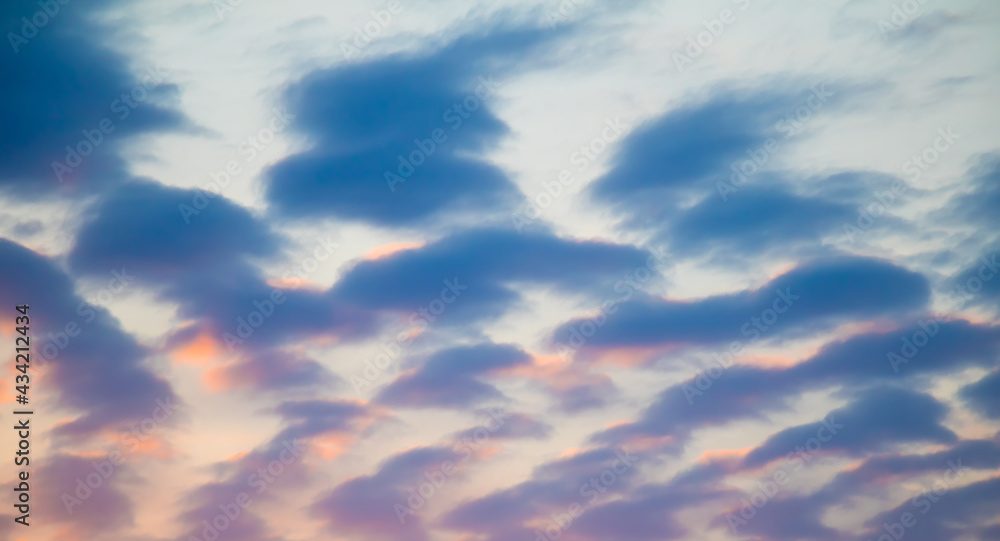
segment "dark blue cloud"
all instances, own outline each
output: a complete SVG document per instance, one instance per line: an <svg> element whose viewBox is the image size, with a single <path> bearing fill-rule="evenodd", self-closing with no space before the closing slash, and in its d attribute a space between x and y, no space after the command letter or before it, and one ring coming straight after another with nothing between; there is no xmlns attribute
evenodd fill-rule
<svg viewBox="0 0 1000 541"><path fill-rule="evenodd" d="M894 176L868 171L842 171L809 178L795 178L793 173L762 174L744 186L724 182L716 183L717 190L704 196L694 204L671 212L652 226L659 231L658 236L679 256L709 256L707 262L724 265L740 264L747 259L794 253L806 258L836 253L831 242L844 239L852 243L863 238L877 222L880 232L910 232L914 225L890 213L903 196L913 197L915 190Z"/></svg>
<svg viewBox="0 0 1000 541"><path fill-rule="evenodd" d="M479 378L494 372L530 363L532 358L517 346L486 343L473 346L460 346L434 353L414 371L402 375L379 393L377 401L394 406L465 408L487 400L505 399L500 391Z"/></svg>
<svg viewBox="0 0 1000 541"><path fill-rule="evenodd" d="M815 85L797 93L787 91L789 81L779 81L760 89L715 88L706 98L684 103L633 131L621 144L613 158L610 171L589 186L592 198L601 203L610 203L622 218L623 226L653 233L659 241L669 242L671 250L681 257L706 256L718 264L771 252L816 254L830 251L821 242L832 235L842 235L843 225L857 225L859 209L872 204L874 190L895 201L907 188L893 176L867 171L845 171L804 178L797 172L782 170L775 162L808 127L809 118L839 107L840 95L857 94L859 89L847 87L832 91L825 84ZM907 222L879 212L880 227L898 229ZM900 193L890 191L895 184Z"/></svg>
<svg viewBox="0 0 1000 541"><path fill-rule="evenodd" d="M810 449L807 443L813 440L820 442L819 452L825 454L843 453L849 456L861 456L890 449L902 443L955 443L958 436L941 424L948 409L929 395L891 387L880 387L861 392L851 403L828 414L824 420L785 429L773 435L745 457L744 464L749 467L757 467L785 456L798 449Z"/></svg>
<svg viewBox="0 0 1000 541"><path fill-rule="evenodd" d="M323 293L294 289L279 289L269 285L253 263L258 259L278 257L282 240L245 209L219 196L212 199L202 212L188 223L183 218L180 206L189 204L201 192L172 188L148 182L130 182L117 189L89 212L69 256L70 265L77 272L90 275L98 274L111 266L126 266L142 286L157 292L164 299L179 303L179 316L197 321L221 342L227 334L238 339L233 347L251 343L255 348L280 346L299 338L330 333L353 337L366 334L373 326L371 316L335 302ZM263 323L251 326L248 319L252 312L264 313Z"/></svg>
<svg viewBox="0 0 1000 541"><path fill-rule="evenodd" d="M949 202L948 209L952 216L969 224L989 228L979 230L981 234L995 234L1000 224L1000 219L996 210L1000 205L1000 152L995 151L977 156L965 175L968 186L967 191L956 196L953 200Z"/></svg>
<svg viewBox="0 0 1000 541"><path fill-rule="evenodd" d="M969 306L982 306L988 309L995 309L1000 298L1000 245L994 245L982 253L978 260L961 270L947 284L951 290L950 294L951 300L960 307Z"/></svg>
<svg viewBox="0 0 1000 541"><path fill-rule="evenodd" d="M973 408L985 416L992 419L1000 419L1000 371L995 371L985 376L975 383L965 386L960 392L961 397Z"/></svg>
<svg viewBox="0 0 1000 541"><path fill-rule="evenodd" d="M677 218L669 227L670 249L680 254L701 253L714 250L743 254L760 254L762 250L776 245L785 249L792 245L808 242L815 244L832 231L840 231L841 224L854 222L856 210L848 204L819 197L798 196L780 187L750 187L724 202L715 194L708 196L693 207L679 213Z"/></svg>
<svg viewBox="0 0 1000 541"><path fill-rule="evenodd" d="M5 129L0 136L0 190L27 196L56 192L80 194L127 178L126 165L120 155L123 144L139 134L178 128L186 122L168 103L177 89L168 83L169 75L154 65L134 75L128 68L128 60L107 46L107 41L118 35L118 30L96 23L94 15L102 8L84 3L49 3L57 12L49 17L38 2L17 0L3 3L0 14L8 45L0 56L0 69L6 76L0 92L0 114L5 120ZM23 18L47 21L40 28L25 22ZM53 171L55 161L68 169ZM78 156L68 158L67 145Z"/></svg>
<svg viewBox="0 0 1000 541"><path fill-rule="evenodd" d="M524 285L547 286L563 292L598 295L603 287L610 291L612 283L638 268L649 265L650 254L634 247L595 241L574 241L539 232L518 234L510 230L492 229L477 229L446 237L421 248L403 251L375 260L362 261L347 271L331 292L334 297L346 303L371 309L411 312L442 298L453 300L436 319L444 323L463 324L497 317L522 297L516 287ZM446 284L445 280L465 288L459 291Z"/></svg>
<svg viewBox="0 0 1000 541"><path fill-rule="evenodd" d="M863 334L827 344L812 358L787 370L786 375L791 381L813 381L818 383L847 382L858 384L874 381L888 381L901 377L921 377L958 370L973 366L987 368L996 365L998 348L1000 344L1000 328L994 326L976 325L963 320L943 321L928 317L918 318L917 322L889 332Z"/></svg>
<svg viewBox="0 0 1000 541"><path fill-rule="evenodd" d="M690 301L672 301L648 297L627 300L589 337L582 336L582 329L588 320L575 320L560 326L553 335L555 343L589 347L615 347L729 343L738 339L744 342L776 337L785 333L819 328L835 322L866 320L897 316L919 309L928 302L930 291L928 281L921 275L882 260L842 256L803 264L757 289Z"/></svg>
<svg viewBox="0 0 1000 541"><path fill-rule="evenodd" d="M839 501L856 494L865 487L893 482L897 479L916 476L932 472L937 472L952 464L979 470L988 470L1000 467L1000 443L988 440L968 440L960 442L953 447L935 453L907 455L882 455L869 458L856 468L840 472L831 481L816 492L812 499L822 500L828 504Z"/></svg>
<svg viewBox="0 0 1000 541"><path fill-rule="evenodd" d="M198 192L145 181L135 181L122 185L85 213L85 222L78 232L69 260L74 270L85 273L105 272L109 265L124 265L151 283L176 280L181 276L205 272L219 272L235 266L244 258L271 256L277 253L280 239L246 209L219 196L213 197L204 211L188 223L184 218L182 205L190 206Z"/></svg>
<svg viewBox="0 0 1000 541"><path fill-rule="evenodd" d="M617 444L633 436L671 436L676 442L683 442L695 429L725 424L737 418L755 417L762 418L762 412L784 408L788 400L787 393L781 392L780 371L742 366L735 366L713 379L703 375L666 389L645 409L636 421L599 432L593 436L593 440L608 444ZM711 385L704 388L700 383L702 379ZM706 398L701 396L708 393L713 395Z"/></svg>
<svg viewBox="0 0 1000 541"><path fill-rule="evenodd" d="M701 101L686 104L634 130L623 142L613 161L611 170L592 185L593 196L603 202L641 204L654 196L659 208L671 209L679 202L678 198L694 187L714 191L716 181L729 181L734 172L730 168L732 164L747 158L747 151L762 146L768 138L777 137L781 134L777 124L786 110L795 104L794 98L780 93L757 93L722 90Z"/></svg>
<svg viewBox="0 0 1000 541"><path fill-rule="evenodd" d="M475 213L480 220L487 214L513 208L518 191L501 170L482 157L509 129L491 110L491 103L508 69L556 34L552 31L498 27L479 34L461 37L436 50L416 55L400 54L361 63L351 63L311 73L289 88L285 98L296 117L292 128L311 137L314 147L287 158L268 170L267 196L282 217L333 217L390 226L410 225L430 220L444 213Z"/></svg>

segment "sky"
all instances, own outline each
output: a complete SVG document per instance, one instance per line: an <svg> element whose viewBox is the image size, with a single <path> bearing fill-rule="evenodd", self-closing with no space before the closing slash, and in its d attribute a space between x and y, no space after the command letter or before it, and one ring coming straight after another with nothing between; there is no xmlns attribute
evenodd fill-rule
<svg viewBox="0 0 1000 541"><path fill-rule="evenodd" d="M30 399L30 436L4 428L0 538L15 541L728 541L988 541L1000 539L1000 112L1000 5L962 0L710 1L596 0L494 1L10 0L0 8L5 24L0 100L0 338L8 347L0 381L1 423L20 423L18 394ZM29 305L30 369L17 369L18 305ZM22 437L30 447L30 464L14 464Z"/></svg>

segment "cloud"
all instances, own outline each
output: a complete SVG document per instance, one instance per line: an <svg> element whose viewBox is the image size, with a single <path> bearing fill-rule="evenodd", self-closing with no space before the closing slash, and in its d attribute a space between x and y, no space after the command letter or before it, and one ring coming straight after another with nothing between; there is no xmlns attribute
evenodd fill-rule
<svg viewBox="0 0 1000 541"><path fill-rule="evenodd" d="M786 488L754 511L742 508L717 517L712 523L720 527L735 528L742 535L755 535L763 541L803 538L820 539L842 539L847 535L823 524L823 517L833 508L863 497L874 498L890 487L931 474L939 474L953 467L963 469L992 470L1000 466L1000 446L990 440L969 440L960 442L953 447L938 452L923 454L885 454L871 457L855 467L841 471L831 480L814 492L806 494L789 494L790 489ZM790 470L785 467L786 478L802 469L793 465ZM748 493L741 501L745 508L753 495ZM762 484L773 483L774 474Z"/></svg>
<svg viewBox="0 0 1000 541"><path fill-rule="evenodd" d="M237 539L251 541L282 541L284 537L271 535L270 528L258 513L265 500L276 498L276 494L308 486L315 478L304 458L313 446L320 445L324 438L332 438L346 446L360 431L378 416L377 412L358 402L330 400L291 400L279 404L273 411L282 418L284 428L266 443L243 455L218 465L219 478L194 489L184 499L190 505L179 517L184 533L175 539L179 541L187 541L191 535L201 539L212 535L212 529L223 539Z"/></svg>
<svg viewBox="0 0 1000 541"><path fill-rule="evenodd" d="M518 288L533 285L549 287L561 292L597 296L602 286L610 290L613 282L638 268L648 265L651 257L649 253L629 245L561 238L545 232L529 232L519 234L507 229L480 228L453 234L419 248L400 251L379 259L361 261L346 271L332 290L333 297L343 302L370 310L390 310L410 313L436 302L442 305L442 311L425 318L428 322L456 325L466 325L498 317L522 297Z"/></svg>
<svg viewBox="0 0 1000 541"><path fill-rule="evenodd" d="M954 485L963 477L959 474L955 476L944 476L937 480L933 491L928 490L911 498L893 509L880 513L866 522L867 529L858 539L865 539L884 533L884 524L888 524L898 531L897 526L913 541L954 541L985 532L996 518L996 510L1000 504L1000 478L994 477L958 487ZM909 513L912 520L906 520L911 526L902 525L903 513Z"/></svg>
<svg viewBox="0 0 1000 541"><path fill-rule="evenodd" d="M844 170L809 176L783 168L779 155L794 152L788 148L807 131L810 120L820 114L835 114L843 96L858 95L865 90L847 84L833 92L825 83L807 87L797 94L787 90L795 81L770 81L755 89L720 85L642 125L626 137L613 157L610 170L589 186L590 195L597 203L610 204L622 219L621 226L652 234L659 242L668 242L676 257L709 256L711 262L722 264L770 253L830 254L832 250L821 242L859 220L858 208L869 206L876 191L896 201L895 191L908 189L895 177L874 171ZM880 228L905 229L906 220L880 214Z"/></svg>
<svg viewBox="0 0 1000 541"><path fill-rule="evenodd" d="M121 328L119 322L104 308L90 304L77 294L73 282L51 260L11 241L0 238L0 300L8 306L30 303L29 315L35 337L46 337L34 351L34 368L49 370L50 384L59 389L57 406L79 414L76 418L55 428L55 434L62 437L85 438L106 430L122 429L151 415L159 400L169 403L180 401L168 382L151 372L144 364L149 351ZM118 267L103 268L104 276L111 277ZM122 288L126 285L116 281L113 287Z"/></svg>
<svg viewBox="0 0 1000 541"><path fill-rule="evenodd" d="M325 523L327 529L339 535L346 533L361 536L367 539L403 541L425 541L429 538L419 514L400 512L400 508L407 508L409 498L421 503L421 495L412 491L422 482L426 482L425 472L442 470L445 463L456 463L455 454L451 449L440 446L432 446L413 449L394 455L382 463L375 474L353 478L324 494L310 506L310 512Z"/></svg>
<svg viewBox="0 0 1000 541"><path fill-rule="evenodd" d="M573 524L569 534L571 539L590 540L613 539L624 541L644 541L685 539L693 534L683 523L685 511L734 495L734 490L718 485L719 472L713 463L695 466L681 472L667 483L650 483L640 487L624 498L600 504L588 510ZM699 482L690 482L695 477Z"/></svg>
<svg viewBox="0 0 1000 541"><path fill-rule="evenodd" d="M463 409L485 401L505 398L501 392L491 385L482 381L481 377L531 362L531 357L517 346L487 343L473 346L459 346L434 353L415 370L405 373L380 392L377 401L388 405L418 407L439 407Z"/></svg>
<svg viewBox="0 0 1000 541"><path fill-rule="evenodd" d="M728 181L732 173L730 165L745 158L747 149L761 147L768 138L775 137L780 133L776 124L784 111L794 102L791 97L779 93L735 91L717 88L708 98L684 104L636 129L623 142L613 161L611 170L592 184L592 195L602 201L606 200L616 204L639 204L642 210L676 208L683 200L683 196L694 188L714 191L716 181ZM640 219L654 221L661 218L660 213L642 213ZM657 202L656 206L649 204L654 195Z"/></svg>
<svg viewBox="0 0 1000 541"><path fill-rule="evenodd" d="M585 320L573 320L559 327L552 338L555 343L588 348L641 347L677 345L708 345L731 342L737 339L755 342L763 337L772 338L795 331L806 332L838 322L876 319L897 316L924 307L929 297L929 284L923 276L883 260L840 255L804 263L756 289L689 301L676 301L650 297L627 298L590 337L582 336Z"/></svg>
<svg viewBox="0 0 1000 541"><path fill-rule="evenodd" d="M488 427L475 427L461 431L453 435L452 439L456 441L462 441L467 439L478 440L482 437L482 431L487 430L489 439L534 439L543 440L548 438L553 432L552 426L529 415L522 413L505 413L502 424L490 433Z"/></svg>
<svg viewBox="0 0 1000 541"><path fill-rule="evenodd" d="M709 195L690 208L680 213L669 229L670 248L680 254L705 253L711 249L729 253L748 254L759 254L766 249L777 247L786 250L799 243L818 244L829 232L838 231L843 223L854 223L856 210L845 202L825 199L821 197L797 195L780 186L764 187L749 187L724 202L717 194Z"/></svg>
<svg viewBox="0 0 1000 541"><path fill-rule="evenodd" d="M320 363L291 350L257 350L235 362L220 368L218 374L223 385L254 390L271 390L277 392L287 392L291 389L300 389L313 387L329 390L337 388L344 384L344 380L332 373Z"/></svg>
<svg viewBox="0 0 1000 541"><path fill-rule="evenodd" d="M0 11L0 20L5 21L5 37L12 48L0 56L0 69L10 75L0 91L0 113L6 120L6 128L0 136L0 191L27 197L57 193L72 195L87 193L128 178L127 167L121 155L124 145L139 134L172 130L185 126L187 122L170 103L177 88L169 83L169 74L157 65L131 72L128 59L109 46L119 31L97 22L95 16L105 7L59 3L52 5L57 12L46 14L37 2L19 0L4 3ZM37 11L48 21L39 27L29 21Z"/></svg>
<svg viewBox="0 0 1000 541"><path fill-rule="evenodd" d="M984 306L987 310L995 308L1000 297L1000 245L994 245L982 253L979 259L961 270L950 280L948 285L952 288L951 299L961 306Z"/></svg>
<svg viewBox="0 0 1000 541"><path fill-rule="evenodd" d="M38 492L31 492L32 500L37 499L39 514L33 504L31 515L32 526L38 527L36 516L44 516L47 522L66 525L77 533L96 539L100 534L117 531L134 524L134 507L130 499L123 490L123 486L134 482L135 475L120 464L113 464L107 458L90 459L75 455L57 454L43 459L35 472L31 472L32 488Z"/></svg>
<svg viewBox="0 0 1000 541"><path fill-rule="evenodd" d="M993 419L1000 419L1000 371L994 371L977 381L962 388L960 395L966 402L969 406L986 417Z"/></svg>
<svg viewBox="0 0 1000 541"><path fill-rule="evenodd" d="M946 407L928 395L891 387L880 387L861 392L850 404L831 412L821 421L787 428L771 436L760 446L748 453L743 463L748 467L758 467L787 455L797 449L808 449L807 443L814 439L820 443L819 453L828 454L842 453L851 456L861 456L886 450L903 443L955 443L958 436L941 424L947 412Z"/></svg>
<svg viewBox="0 0 1000 541"><path fill-rule="evenodd" d="M109 265L127 268L149 282L173 282L203 272L220 272L236 266L243 258L272 256L277 253L280 240L263 222L259 221L246 209L219 196L212 199L210 205L188 225L184 219L180 205L189 205L199 192L171 187L148 181L133 181L119 187L86 213L86 220L77 235L69 260L73 269L83 273L104 272Z"/></svg>
<svg viewBox="0 0 1000 541"><path fill-rule="evenodd" d="M483 157L509 130L492 110L492 103L510 68L538 50L556 32L496 25L458 38L437 49L414 54L401 54L314 71L289 87L284 97L296 118L292 128L310 137L313 148L286 158L268 170L267 196L277 214L285 218L332 217L390 227L408 226L437 220L446 214L475 216L477 220L514 208L519 192L503 172Z"/></svg>
<svg viewBox="0 0 1000 541"><path fill-rule="evenodd" d="M736 361L717 358L712 369L663 390L635 421L599 432L592 437L603 444L620 444L632 438L663 438L666 445L680 445L697 429L723 425L742 419L763 419L766 413L788 409L791 399L807 391L838 386L852 388L900 381L927 382L930 377L957 372L972 367L989 368L997 365L997 351L1000 346L1000 331L995 327L970 324L966 321L956 320L929 325L923 321L886 332L868 332L826 344L812 357L785 368L767 368L740 364L724 365L718 363ZM920 349L906 350L906 343L927 329L934 333ZM889 354L894 354L906 362L894 363Z"/></svg>
<svg viewBox="0 0 1000 541"><path fill-rule="evenodd" d="M972 164L966 172L962 192L955 196L944 209L951 219L955 219L982 228L976 232L989 238L989 232L995 232L1000 221L995 210L1000 204L1000 152L995 151L978 155L972 159Z"/></svg>
<svg viewBox="0 0 1000 541"><path fill-rule="evenodd" d="M741 366L734 366L717 378L706 391L714 395L706 399L698 396L697 377L661 391L649 406L641 413L636 421L601 431L592 436L594 441L606 444L618 444L630 438L652 437L656 438L667 437L669 442L676 444L687 438L694 429L725 424L736 419L760 417L764 411L784 408L789 398L781 391L784 386L777 382L780 371Z"/></svg>
<svg viewBox="0 0 1000 541"><path fill-rule="evenodd" d="M120 187L89 210L68 258L71 268L78 273L94 276L110 268L125 268L140 285L179 305L178 316L199 323L199 328L210 333L214 340L234 349L242 349L248 341L256 348L277 349L299 338L330 335L349 338L368 335L375 328L372 315L337 302L324 293L295 288L281 288L270 285L254 264L258 260L278 258L283 239L244 208L219 196L189 223L185 223L179 206L188 205L200 192L169 187L149 182L131 182ZM316 370L300 363L284 363L291 372L286 377L295 378L299 369ZM277 354L263 351L246 362L259 363Z"/></svg>
<svg viewBox="0 0 1000 541"><path fill-rule="evenodd" d="M581 509L625 493L634 485L639 476L636 463L643 460L642 456L609 448L598 448L587 450L537 466L529 480L461 504L449 511L442 519L442 524L449 529L475 534L491 541L521 538L535 538L539 524L549 524L552 514L569 514L569 507L575 504Z"/></svg>

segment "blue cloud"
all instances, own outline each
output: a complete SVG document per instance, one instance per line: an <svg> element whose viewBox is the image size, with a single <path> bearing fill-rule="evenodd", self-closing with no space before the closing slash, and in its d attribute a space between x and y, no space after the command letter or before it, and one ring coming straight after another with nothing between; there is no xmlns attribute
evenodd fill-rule
<svg viewBox="0 0 1000 541"><path fill-rule="evenodd" d="M977 382L965 386L960 392L960 396L973 408L977 410L987 417L993 419L1000 419L1000 371L996 371L985 376Z"/></svg>
<svg viewBox="0 0 1000 541"><path fill-rule="evenodd" d="M311 137L313 148L289 157L268 169L267 197L282 217L333 217L385 226L406 226L434 220L445 214L470 214L480 219L491 213L513 208L519 192L504 173L483 157L509 131L507 127L493 112L491 103L509 68L558 33L537 29L514 29L498 26L480 34L461 37L436 50L418 54L398 54L361 63L352 63L311 73L288 89L285 98L296 117L292 128Z"/></svg>
<svg viewBox="0 0 1000 541"><path fill-rule="evenodd" d="M763 337L772 338L788 332L806 330L845 320L873 319L897 316L922 308L930 298L929 282L921 275L881 260L847 256L841 256L805 263L754 290L715 296L693 301L673 301L649 297L625 298L601 326L592 331L584 331L588 320L575 320L558 327L553 336L554 343L587 348L645 346L727 344L735 340L755 342Z"/></svg>
<svg viewBox="0 0 1000 541"><path fill-rule="evenodd" d="M0 114L5 120L5 129L0 136L0 190L27 197L56 193L71 195L87 193L128 178L127 167L120 154L124 144L139 134L178 129L189 124L170 103L178 88L169 83L169 75L154 64L136 75L126 68L128 60L108 46L107 39L118 34L116 30L97 23L94 16L101 8L85 4L50 3L59 11L49 17L38 2L18 0L4 3L0 12L12 48L0 56L0 70L8 75L0 91ZM30 22L36 13L44 15L34 19L48 21L40 27Z"/></svg>
<svg viewBox="0 0 1000 541"><path fill-rule="evenodd" d="M948 409L929 395L891 387L880 387L863 391L849 404L831 412L821 421L787 428L771 436L761 445L746 455L744 464L749 467L757 467L802 449L825 454L841 453L857 457L887 450L904 443L922 442L944 444L957 442L957 436L941 424ZM813 441L819 446L814 448Z"/></svg>
<svg viewBox="0 0 1000 541"><path fill-rule="evenodd" d="M332 295L343 302L373 310L395 310L411 312L443 297L451 300L447 308L434 320L452 324L467 324L499 316L522 297L517 288L524 285L547 286L563 292L584 295L599 295L604 286L609 292L613 282L636 269L650 264L651 254L633 246L594 241L576 241L541 232L519 234L506 229L475 229L451 235L420 248L403 251L375 260L361 261L347 271L332 289Z"/></svg>

